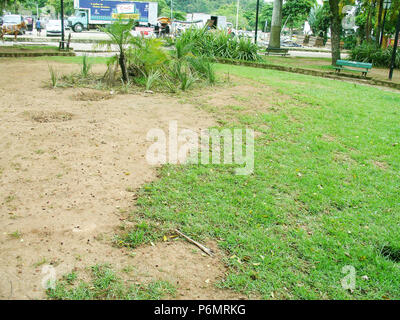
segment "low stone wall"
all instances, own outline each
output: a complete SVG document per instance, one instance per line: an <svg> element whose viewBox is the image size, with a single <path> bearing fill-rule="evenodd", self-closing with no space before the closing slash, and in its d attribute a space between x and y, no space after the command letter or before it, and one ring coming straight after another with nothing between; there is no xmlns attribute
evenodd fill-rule
<svg viewBox="0 0 400 320"><path fill-rule="evenodd" d="M50 56L75 56L75 54L72 50L68 52L0 52L0 57L13 57L17 58L24 57L31 57Z"/></svg>

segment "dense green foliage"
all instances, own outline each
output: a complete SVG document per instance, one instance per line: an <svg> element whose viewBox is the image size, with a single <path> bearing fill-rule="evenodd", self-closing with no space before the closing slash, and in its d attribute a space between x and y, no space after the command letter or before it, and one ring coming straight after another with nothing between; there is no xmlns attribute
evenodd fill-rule
<svg viewBox="0 0 400 320"><path fill-rule="evenodd" d="M312 6L316 4L316 0L285 0L283 6L282 10L283 16L283 20L287 22L287 26L292 29L295 28L302 28L305 20L307 20L309 14Z"/></svg>
<svg viewBox="0 0 400 320"><path fill-rule="evenodd" d="M208 31L206 28L202 29L190 28L183 33L178 39L177 42L186 45L190 45L194 54L197 55L203 55L215 58L224 58L237 59L251 61L258 60L259 58L257 51L258 47L248 38L233 38L231 35L224 31Z"/></svg>
<svg viewBox="0 0 400 320"><path fill-rule="evenodd" d="M362 62L366 62L373 63L374 66L379 67L390 67L393 52L392 47L386 49L378 48L375 44L371 43L365 43L354 47L351 51L349 59ZM398 68L400 67L400 52L397 51L395 63L395 67Z"/></svg>
<svg viewBox="0 0 400 320"><path fill-rule="evenodd" d="M330 26L330 20L329 16L330 12L329 3L325 2L324 1L324 5L315 5L311 8L308 20L311 28L314 34L316 35L320 35L322 33L325 37L327 34L327 32Z"/></svg>
<svg viewBox="0 0 400 320"><path fill-rule="evenodd" d="M127 58L129 74L132 80L139 84L145 84L147 91L153 87L151 86L165 87L174 92L178 88L184 91L188 89L197 82L206 81L211 85L216 81L214 69L210 59L194 51L192 46L178 40L170 55L163 49L161 40L155 39L135 38L133 45L129 50L127 54Z"/></svg>

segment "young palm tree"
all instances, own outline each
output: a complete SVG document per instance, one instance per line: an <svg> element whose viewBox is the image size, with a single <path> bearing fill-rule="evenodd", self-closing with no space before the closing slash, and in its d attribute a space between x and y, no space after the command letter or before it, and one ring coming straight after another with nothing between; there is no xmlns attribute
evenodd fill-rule
<svg viewBox="0 0 400 320"><path fill-rule="evenodd" d="M114 22L106 27L101 29L111 38L111 41L102 41L98 44L101 46L106 46L111 47L111 44L117 45L119 50L119 55L118 59L122 74L122 78L124 83L128 83L128 75L126 61L126 51L129 45L133 40L133 35L130 33L135 23L134 20L125 21L121 19Z"/></svg>

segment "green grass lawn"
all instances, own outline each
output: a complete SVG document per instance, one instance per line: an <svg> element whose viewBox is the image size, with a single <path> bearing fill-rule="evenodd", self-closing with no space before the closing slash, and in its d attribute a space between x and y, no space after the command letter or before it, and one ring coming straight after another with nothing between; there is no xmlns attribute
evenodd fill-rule
<svg viewBox="0 0 400 320"><path fill-rule="evenodd" d="M196 240L214 239L225 252L229 275L217 285L246 293L254 293L265 299L400 299L400 173L400 94L362 85L295 74L239 66L217 65L218 72L240 77L240 81L271 88L265 91L265 99L270 105L256 114L243 112L244 106L224 110L207 106L218 117L225 117L224 127L242 127L253 128L261 133L255 141L255 171L250 176L235 176L231 166L210 165L165 166L160 171L161 178L143 187L139 196L137 210L131 214L134 220L142 222L134 229L120 238L120 244L135 246L142 242L161 238L165 231L156 232L159 228L170 229L177 227ZM341 287L342 267L353 266L356 272L356 286L354 292ZM247 103L252 104L250 93Z"/></svg>
<svg viewBox="0 0 400 320"><path fill-rule="evenodd" d="M291 57L269 56L264 56L262 61L269 64L294 67L306 69L312 69L327 72L333 72L335 71L331 64L331 58L311 57ZM384 80L388 80L388 76L389 70L388 68L377 67L373 66L373 68L368 72L368 76L375 79ZM400 73L399 69L394 69L394 75L392 81L397 83L400 82ZM341 72L348 73L355 73L359 75L361 74L357 71L357 72L349 70L344 70Z"/></svg>
<svg viewBox="0 0 400 320"><path fill-rule="evenodd" d="M33 51L38 52L57 51L58 53L58 48L57 46L37 45L15 45L11 46L0 46L0 52L11 52L15 53L22 52L26 52Z"/></svg>
<svg viewBox="0 0 400 320"><path fill-rule="evenodd" d="M83 56L52 56L48 57L35 57L34 59L43 60L49 61L48 60L59 62L66 63L82 64ZM107 57L91 57L89 56L87 61L91 64L107 64L107 61L111 58ZM25 58L27 59L31 59L33 58Z"/></svg>

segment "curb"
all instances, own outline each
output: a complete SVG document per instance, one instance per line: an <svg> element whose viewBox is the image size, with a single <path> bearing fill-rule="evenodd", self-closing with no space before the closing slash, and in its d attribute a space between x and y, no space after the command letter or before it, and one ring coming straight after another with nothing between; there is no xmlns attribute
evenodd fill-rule
<svg viewBox="0 0 400 320"><path fill-rule="evenodd" d="M0 58L12 57L16 58L25 57L31 57L50 56L75 56L75 53L73 52L25 52L19 53L3 52L1 53L0 54Z"/></svg>
<svg viewBox="0 0 400 320"><path fill-rule="evenodd" d="M33 38L19 37L18 39L17 37L17 42L31 42L35 43L36 42L40 43L47 42L54 43L58 43L62 40L61 39L56 37L54 38ZM76 43L97 43L100 41L104 41L111 42L111 40L107 40L97 39L99 40L91 39L75 39L71 38L71 44ZM5 36L4 40L7 41L14 41L14 38L6 38Z"/></svg>

